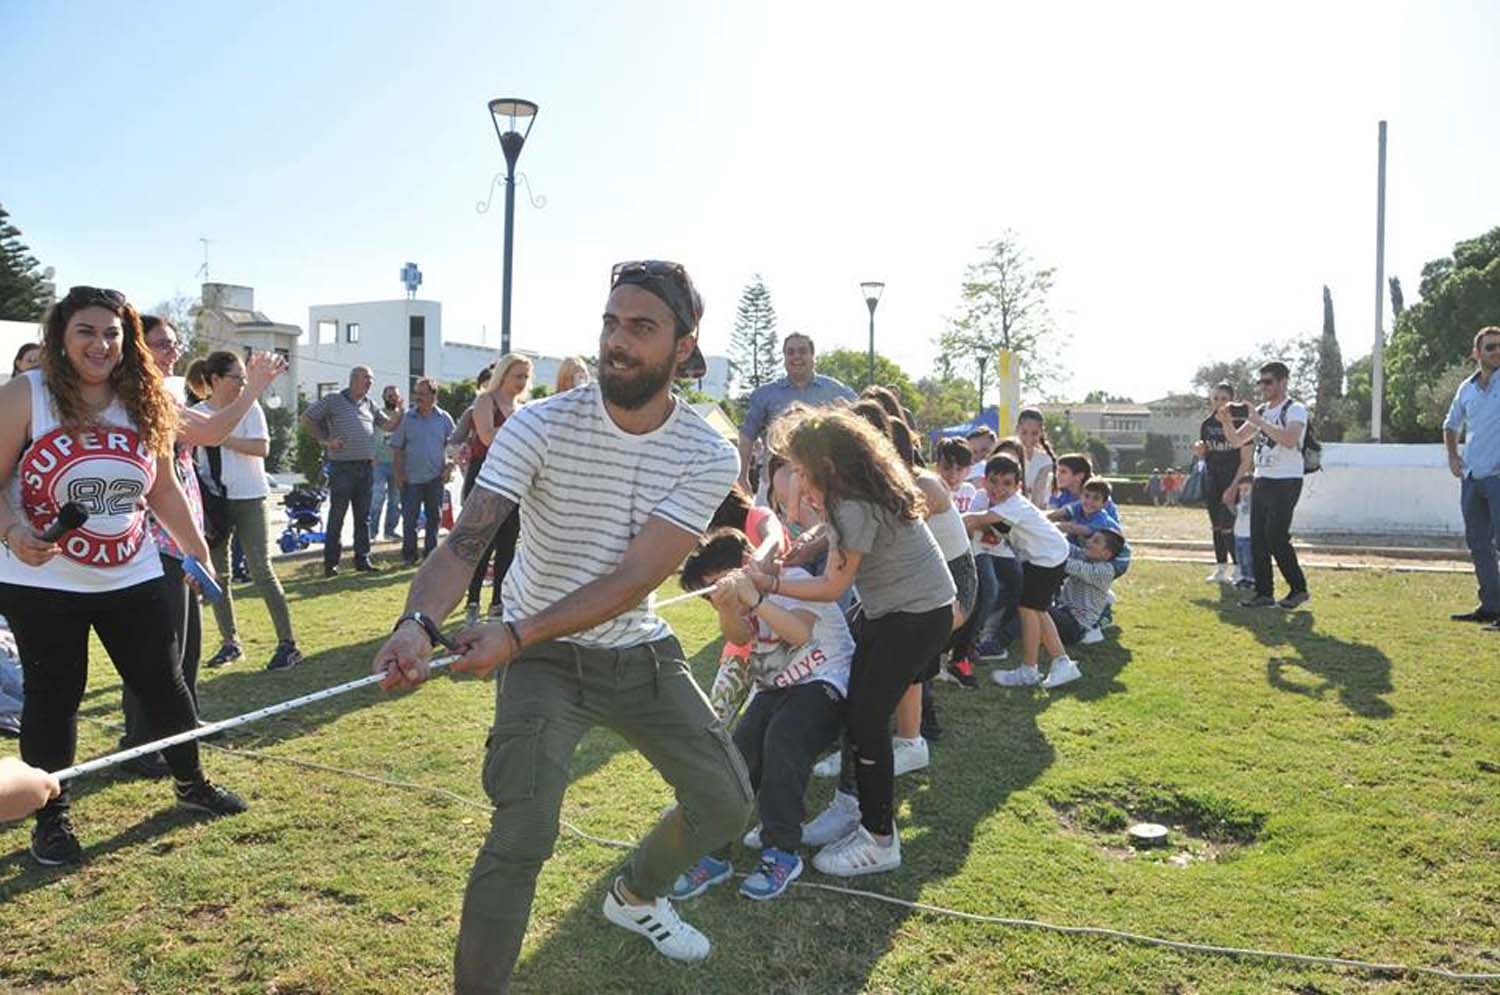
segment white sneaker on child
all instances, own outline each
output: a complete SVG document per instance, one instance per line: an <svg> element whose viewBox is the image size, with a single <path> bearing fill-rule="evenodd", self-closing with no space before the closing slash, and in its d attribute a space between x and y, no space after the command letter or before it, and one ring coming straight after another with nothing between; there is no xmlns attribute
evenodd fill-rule
<svg viewBox="0 0 1500 995"><path fill-rule="evenodd" d="M1043 688L1054 689L1079 679L1083 676L1076 663L1070 659L1066 654L1055 659L1052 663L1046 678L1042 683Z"/></svg>
<svg viewBox="0 0 1500 995"><path fill-rule="evenodd" d="M834 876L849 877L885 872L899 868L901 863L899 837L893 824L889 843L881 844L861 825L844 838L824 848L813 858L814 867L822 873Z"/></svg>
<svg viewBox="0 0 1500 995"><path fill-rule="evenodd" d="M836 790L826 809L812 820L803 825L802 844L811 847L824 846L845 837L857 827L860 815L859 803L856 797Z"/></svg>
<svg viewBox="0 0 1500 995"><path fill-rule="evenodd" d="M1099 643L1104 641L1105 637L1100 627L1096 625L1086 630L1080 638L1079 642L1083 645L1090 645Z"/></svg>
<svg viewBox="0 0 1500 995"><path fill-rule="evenodd" d="M991 672L992 680L998 685L1005 687L1023 687L1039 685L1042 681L1038 668L1034 666L1023 666L1006 670L995 670Z"/></svg>
<svg viewBox="0 0 1500 995"><path fill-rule="evenodd" d="M815 764L813 770L814 775L821 778L831 778L836 777L840 774L842 758L840 752L836 751Z"/></svg>
<svg viewBox="0 0 1500 995"><path fill-rule="evenodd" d="M623 928L647 938L659 952L670 959L686 962L702 961L710 954L711 944L705 935L682 920L668 899L662 896L645 905L628 904L617 894L620 884L617 878L606 894L602 911L607 920Z"/></svg>
<svg viewBox="0 0 1500 995"><path fill-rule="evenodd" d="M898 776L927 767L930 762L930 751L927 741L921 735L912 739L892 736L893 758L893 776Z"/></svg>

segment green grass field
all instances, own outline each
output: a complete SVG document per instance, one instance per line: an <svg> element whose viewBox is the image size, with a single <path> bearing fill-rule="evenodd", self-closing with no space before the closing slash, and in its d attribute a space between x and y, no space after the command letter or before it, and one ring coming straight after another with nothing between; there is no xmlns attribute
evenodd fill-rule
<svg viewBox="0 0 1500 995"><path fill-rule="evenodd" d="M1087 678L1062 693L938 687L945 734L928 769L902 778L896 788L905 866L859 884L888 895L979 913L1105 926L1177 939L1497 973L1500 965L1500 636L1446 622L1446 612L1472 603L1471 578L1312 570L1314 601L1303 612L1244 612L1201 580L1201 567L1138 563L1120 586L1118 638L1078 653ZM89 861L72 871L40 871L25 854L28 826L0 827L0 990L90 992L424 993L446 991L462 889L488 814L456 799L263 759L206 751L209 774L246 795L254 808L241 818L205 822L169 807L169 787L101 775L81 783L74 815ZM1409 992L1462 990L1456 983L1420 978L1389 979L968 923L802 888L773 903L749 903L727 886L685 905L685 915L715 940L713 956L699 967L677 967L601 919L597 907L622 853L565 834L542 874L517 992L843 993L848 992ZM413 694L353 693L241 731L223 745L378 775L480 799L479 758L492 710L492 686L442 678ZM303 569L287 585L307 664L279 676L258 669L274 645L263 608L248 596L242 609L254 659L205 676L201 691L206 717L221 718L360 675L397 612L411 572L322 581ZM563 818L598 836L634 839L671 800L663 781L612 733L595 731L577 754ZM118 681L97 650L80 733L80 757L109 751L118 714ZM707 607L694 603L667 610L702 680L710 677L719 647ZM1124 847L1121 826L1143 816L1174 825L1171 848L1145 857ZM810 805L826 802L829 782L814 782Z"/></svg>

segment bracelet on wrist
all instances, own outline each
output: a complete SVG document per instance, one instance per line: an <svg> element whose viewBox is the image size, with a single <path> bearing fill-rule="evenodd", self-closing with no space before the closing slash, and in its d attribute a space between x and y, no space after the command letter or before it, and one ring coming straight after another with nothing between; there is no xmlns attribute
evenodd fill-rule
<svg viewBox="0 0 1500 995"><path fill-rule="evenodd" d="M514 643L516 653L519 653L523 648L522 639L516 626L512 621L504 620L503 624Z"/></svg>

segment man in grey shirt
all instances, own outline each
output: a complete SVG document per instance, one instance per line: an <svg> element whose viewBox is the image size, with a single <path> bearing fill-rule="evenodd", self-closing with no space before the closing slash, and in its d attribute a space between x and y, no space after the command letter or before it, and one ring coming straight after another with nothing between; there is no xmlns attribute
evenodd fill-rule
<svg viewBox="0 0 1500 995"><path fill-rule="evenodd" d="M437 544L446 456L445 448L455 429L454 419L446 412L436 407L437 387L435 380L423 377L416 382L413 392L415 407L405 415L388 441L393 453L393 475L402 497L403 535L402 555L404 564L410 566L416 562L416 533L418 514L425 512L425 531L424 556L431 553Z"/></svg>
<svg viewBox="0 0 1500 995"><path fill-rule="evenodd" d="M815 370L815 347L812 339L805 334L793 332L786 337L783 344L784 363L787 376L759 387L750 396L746 418L741 428L739 443L741 474L738 482L747 490L752 490L749 480L752 450L757 439L765 435L771 423L792 404L798 402L811 406L829 405L841 400L853 401L857 399L855 392L837 379L817 374Z"/></svg>
<svg viewBox="0 0 1500 995"><path fill-rule="evenodd" d="M361 365L351 369L348 388L325 396L308 407L301 417L302 424L322 445L330 465L329 481L330 503L324 547L324 576L337 574L341 551L341 535L345 515L352 502L354 515L354 548L355 570L372 573L376 569L369 559L370 547L369 513L373 488L374 430L377 425L387 431L394 430L402 420L402 411L387 412L378 410L367 395L374 379L369 367Z"/></svg>

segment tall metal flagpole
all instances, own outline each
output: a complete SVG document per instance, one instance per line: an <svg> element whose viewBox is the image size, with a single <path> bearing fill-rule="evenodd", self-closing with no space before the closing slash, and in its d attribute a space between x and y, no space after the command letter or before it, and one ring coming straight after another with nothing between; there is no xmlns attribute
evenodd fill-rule
<svg viewBox="0 0 1500 995"><path fill-rule="evenodd" d="M1385 291L1384 261L1387 122L1383 120L1379 122L1378 137L1377 221L1376 244L1375 333L1372 357L1371 438L1376 443L1382 442L1383 405L1383 303Z"/></svg>

